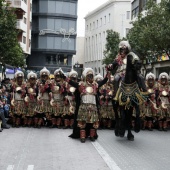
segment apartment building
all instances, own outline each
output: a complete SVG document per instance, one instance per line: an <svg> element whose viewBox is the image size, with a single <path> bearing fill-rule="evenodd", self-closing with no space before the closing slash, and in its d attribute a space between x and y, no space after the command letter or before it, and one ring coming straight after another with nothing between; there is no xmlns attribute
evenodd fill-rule
<svg viewBox="0 0 170 170"><path fill-rule="evenodd" d="M26 57L31 54L31 35L32 11L32 0L7 0L7 2L11 5L9 6L16 9L17 22L16 27L19 31L18 37L18 41L20 44Z"/></svg>
<svg viewBox="0 0 170 170"><path fill-rule="evenodd" d="M71 70L72 64L72 58L75 53L76 55L76 40L77 32L76 34L77 18L77 4L78 0L33 0L32 27L32 48L31 55L27 59L27 63L28 69L37 71L41 70L44 66L48 69L53 73L56 69L62 67L63 71L67 72Z"/></svg>
<svg viewBox="0 0 170 170"><path fill-rule="evenodd" d="M85 28L86 26L85 35L85 41L84 64L85 67L90 67L94 69L95 73L96 74L100 73L102 75L106 74L105 73L105 67L102 63L103 57L104 59L103 51L105 50L106 38L107 34L106 31L110 29L119 33L121 38L126 36L128 32L131 27L130 23L131 19L131 0L110 0L105 3L93 11L86 15L85 20Z"/></svg>

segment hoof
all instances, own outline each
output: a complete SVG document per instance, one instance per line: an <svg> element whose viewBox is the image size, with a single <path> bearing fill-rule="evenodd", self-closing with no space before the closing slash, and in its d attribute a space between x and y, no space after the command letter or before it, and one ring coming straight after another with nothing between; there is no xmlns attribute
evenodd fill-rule
<svg viewBox="0 0 170 170"><path fill-rule="evenodd" d="M127 137L128 140L133 141L134 141L134 135L132 134L128 134Z"/></svg>
<svg viewBox="0 0 170 170"><path fill-rule="evenodd" d="M115 136L118 137L120 136L119 133L118 129L115 129Z"/></svg>

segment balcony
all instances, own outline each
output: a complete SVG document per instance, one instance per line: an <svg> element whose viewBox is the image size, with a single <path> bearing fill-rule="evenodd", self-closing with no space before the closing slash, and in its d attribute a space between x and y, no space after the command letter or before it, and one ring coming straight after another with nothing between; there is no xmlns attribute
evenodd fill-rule
<svg viewBox="0 0 170 170"><path fill-rule="evenodd" d="M10 7L18 9L24 11L22 12L27 12L27 5L24 1L20 0L7 0L8 4L9 2Z"/></svg>
<svg viewBox="0 0 170 170"><path fill-rule="evenodd" d="M27 30L27 27L25 23L24 23L22 19L20 19L22 20L18 19L16 24L16 28L24 32L28 31Z"/></svg>

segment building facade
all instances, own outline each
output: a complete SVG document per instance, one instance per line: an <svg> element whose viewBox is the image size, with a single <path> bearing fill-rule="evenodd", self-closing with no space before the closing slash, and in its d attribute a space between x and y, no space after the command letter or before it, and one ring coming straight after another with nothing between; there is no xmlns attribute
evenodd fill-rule
<svg viewBox="0 0 170 170"><path fill-rule="evenodd" d="M31 54L31 34L32 16L32 0L7 0L7 2L11 5L9 6L16 9L17 23L16 27L19 31L18 37L18 41L20 44L26 57Z"/></svg>
<svg viewBox="0 0 170 170"><path fill-rule="evenodd" d="M95 10L89 13L85 18L85 25L86 29L85 36L85 54L84 52L85 59L84 63L85 67L91 67L95 70L95 74L101 73L99 74L103 75L105 74L105 67L102 63L103 57L104 59L103 51L105 50L106 38L107 34L106 31L110 29L111 29L116 32L118 32L121 38L126 37L126 35L131 27L130 23L131 19L131 0L109 0Z"/></svg>
<svg viewBox="0 0 170 170"><path fill-rule="evenodd" d="M32 48L31 55L27 59L28 69L35 70L41 70L45 66L52 72L61 66L65 72L70 71L72 64L72 57L76 52L76 35L77 13L77 6L78 0L37 0L33 2L33 10L32 17L33 15L32 28L32 44L31 42Z"/></svg>

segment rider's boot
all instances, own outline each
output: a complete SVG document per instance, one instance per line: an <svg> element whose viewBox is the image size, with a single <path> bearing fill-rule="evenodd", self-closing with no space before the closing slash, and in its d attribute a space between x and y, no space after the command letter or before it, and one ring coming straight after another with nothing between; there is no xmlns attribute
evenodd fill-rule
<svg viewBox="0 0 170 170"><path fill-rule="evenodd" d="M128 140L133 141L134 141L134 135L130 132L132 131L128 131L127 138Z"/></svg>
<svg viewBox="0 0 170 170"><path fill-rule="evenodd" d="M167 121L164 121L163 124L163 130L166 131L167 131Z"/></svg>
<svg viewBox="0 0 170 170"><path fill-rule="evenodd" d="M86 131L83 129L81 129L80 132L80 139L81 143L85 143L86 137Z"/></svg>
<svg viewBox="0 0 170 170"><path fill-rule="evenodd" d="M153 131L152 126L152 121L148 121L148 129L149 131Z"/></svg>
<svg viewBox="0 0 170 170"><path fill-rule="evenodd" d="M135 123L134 130L137 134L140 130L141 126L141 122L139 117L137 119L136 117Z"/></svg>

